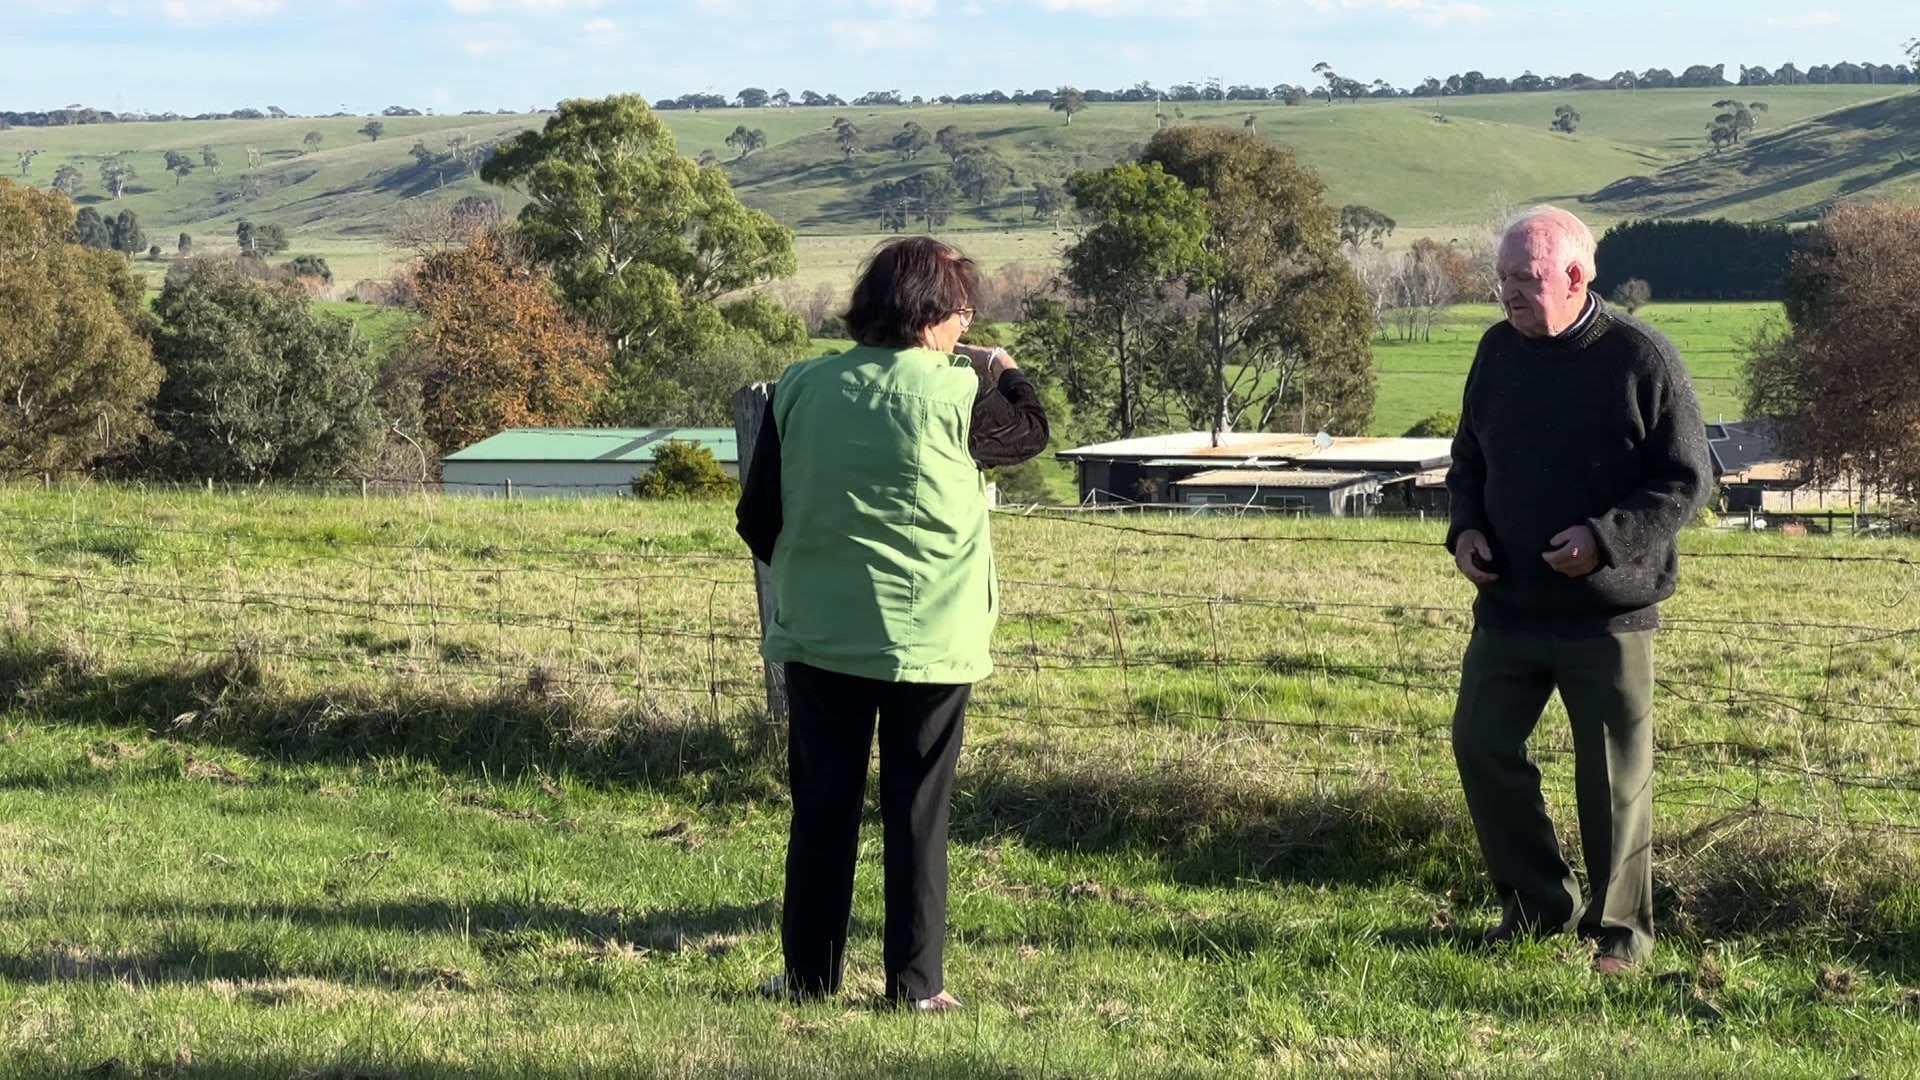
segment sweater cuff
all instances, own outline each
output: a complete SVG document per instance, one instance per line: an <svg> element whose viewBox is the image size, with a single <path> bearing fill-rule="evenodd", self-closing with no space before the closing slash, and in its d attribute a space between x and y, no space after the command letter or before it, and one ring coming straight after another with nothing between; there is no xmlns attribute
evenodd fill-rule
<svg viewBox="0 0 1920 1080"><path fill-rule="evenodd" d="M1458 541L1462 534L1469 531L1476 531L1481 532L1483 536L1490 535L1489 530L1483 523L1454 521L1450 524L1444 542L1445 549L1450 553L1455 553Z"/></svg>
<svg viewBox="0 0 1920 1080"><path fill-rule="evenodd" d="M1622 531L1628 523L1625 511L1613 511L1600 517L1590 519L1585 523L1595 538L1599 565L1604 568L1615 568L1619 566L1622 549L1626 546Z"/></svg>

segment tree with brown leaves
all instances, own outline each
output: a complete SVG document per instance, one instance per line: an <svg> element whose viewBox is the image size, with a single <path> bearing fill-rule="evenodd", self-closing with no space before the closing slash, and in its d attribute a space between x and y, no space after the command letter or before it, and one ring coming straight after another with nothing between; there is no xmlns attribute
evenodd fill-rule
<svg viewBox="0 0 1920 1080"><path fill-rule="evenodd" d="M123 257L70 242L76 212L65 196L55 191L19 187L0 178L0 303L0 470L60 470L83 466L148 430L146 411L162 375L139 328L146 318L143 287L132 276Z"/></svg>
<svg viewBox="0 0 1920 1080"><path fill-rule="evenodd" d="M551 281L517 252L508 238L491 229L478 232L467 246L425 254L412 277L414 305L421 318L397 361L401 374L419 385L425 433L442 450L459 449L511 427L571 425L586 421L607 378L611 361L605 339L574 320L559 303Z"/></svg>
<svg viewBox="0 0 1920 1080"><path fill-rule="evenodd" d="M1920 296L1912 284L1920 278L1920 207L1889 204L1842 204L1817 225L1805 249L1795 256L1787 288L1787 327L1765 329L1750 345L1746 375L1748 416L1777 418L1782 448L1820 482L1850 478L1908 500L1920 496Z"/></svg>

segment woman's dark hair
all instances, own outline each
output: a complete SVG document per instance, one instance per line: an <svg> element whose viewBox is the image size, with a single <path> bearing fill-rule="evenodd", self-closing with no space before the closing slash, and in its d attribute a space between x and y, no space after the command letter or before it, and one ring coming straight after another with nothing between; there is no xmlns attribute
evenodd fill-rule
<svg viewBox="0 0 1920 1080"><path fill-rule="evenodd" d="M845 319L851 337L860 344L894 349L919 347L923 331L968 306L980 287L977 265L951 246L924 236L892 241L871 257L854 289Z"/></svg>

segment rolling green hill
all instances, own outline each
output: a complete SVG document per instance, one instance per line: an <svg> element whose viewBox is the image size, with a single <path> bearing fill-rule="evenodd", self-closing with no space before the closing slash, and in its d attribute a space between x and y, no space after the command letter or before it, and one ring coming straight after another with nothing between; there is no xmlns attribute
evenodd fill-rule
<svg viewBox="0 0 1920 1080"><path fill-rule="evenodd" d="M1652 176L1635 176L1615 182L1593 196L1589 204L1610 216L1723 217L1793 221L1813 220L1836 199L1866 196L1909 200L1920 199L1920 93L1909 94L1856 104L1751 138L1743 146L1674 165Z"/></svg>
<svg viewBox="0 0 1920 1080"><path fill-rule="evenodd" d="M1495 193L1515 202L1573 198L1607 189L1588 211L1600 222L1656 209L1764 218L1787 216L1851 190L1906 191L1897 142L1914 134L1910 119L1920 94L1874 102L1884 88L1830 85L1745 92L1770 104L1760 136L1744 151L1701 160L1712 102L1734 90L1513 94L1470 98L1373 100L1335 106L1223 103L1164 105L1168 123L1245 124L1292 147L1327 180L1333 200L1374 205L1402 223L1405 237L1446 234L1480 220ZM377 143L355 133L364 118L144 123L0 131L0 164L28 149L42 150L24 181L47 186L62 163L79 167L85 184L79 200L110 212L132 207L153 241L170 253L181 231L201 246L229 244L240 218L284 225L299 251L325 255L342 281L386 277L397 259L389 230L413 208L436 211L466 194L492 194L512 210L518 200L454 169L418 166L410 152L416 140L439 153L456 137L481 145L543 122L537 115L391 118ZM1097 104L1067 123L1039 105L762 110L664 113L686 154L718 153L746 201L766 209L801 233L802 279L837 279L871 247L878 224L864 197L874 184L946 164L937 148L903 163L886 143L908 121L932 131L955 123L1013 166L1018 184L992 206L968 208L947 225L982 262L1045 261L1057 250L1058 233L1035 221L1026 197L1032 185L1116 161L1146 142L1157 128L1153 105ZM102 157L123 153L139 174L120 201L107 198L98 172ZM847 162L836 147L829 126L839 116L858 125L870 149ZM741 122L766 131L769 147L738 161L724 139ZM1546 129L1554 107L1564 100L1582 111L1582 126L1570 137ZM169 149L187 154L197 169L181 181L164 170ZM206 144L223 160L218 176L199 163ZM1807 160L1827 152L1846 155L1847 170ZM316 152L303 150L308 131L323 135ZM1623 177L1656 177L1623 189ZM258 167L248 168L249 147L259 151Z"/></svg>

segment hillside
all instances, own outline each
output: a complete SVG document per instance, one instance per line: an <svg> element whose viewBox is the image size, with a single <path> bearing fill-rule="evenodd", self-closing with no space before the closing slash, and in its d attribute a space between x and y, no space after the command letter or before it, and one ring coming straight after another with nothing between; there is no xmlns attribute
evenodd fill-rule
<svg viewBox="0 0 1920 1080"><path fill-rule="evenodd" d="M1865 196L1904 199L1920 199L1920 93L1910 93L1849 106L1749 139L1744 145L1721 153L1703 155L1648 176L1632 176L1607 186L1585 201L1609 217L1642 216L1680 217L1723 216L1734 218L1788 221L1811 221L1836 199Z"/></svg>
<svg viewBox="0 0 1920 1080"><path fill-rule="evenodd" d="M1826 200L1852 180L1869 180L1907 126L1871 127L1920 95L1874 105L1875 86L1768 87L1765 126L1790 125L1756 139L1752 148L1711 162L1687 161L1705 148L1704 127L1722 90L1516 94L1464 98L1373 100L1339 106L1221 103L1164 106L1169 122L1243 125L1250 115L1261 135L1289 144L1327 180L1334 201L1372 204L1400 221L1406 235L1441 235L1478 221L1495 192L1515 202L1572 198L1608 188L1614 195L1592 205L1599 220L1648 211L1613 186L1624 177L1667 176L1668 170L1731 166L1793 135L1799 152L1857 142L1863 173L1832 176L1816 168L1765 180L1751 200L1718 203L1698 212L1767 218ZM440 207L466 195L491 194L512 209L518 200L456 169L417 165L410 151L417 140L437 154L456 138L478 146L543 122L539 115L391 118L377 143L356 133L364 118L144 123L0 131L0 163L37 148L25 182L46 186L63 163L81 170L81 203L135 210L152 239L170 254L178 232L190 233L197 245L228 244L240 218L286 226L300 251L325 255L343 280L387 276L396 257L387 233L412 207ZM686 154L719 154L746 200L800 231L803 279L837 278L871 246L877 222L863 199L874 184L946 164L937 148L903 163L886 143L908 121L932 131L955 123L1014 167L1017 185L993 204L954 215L948 224L986 264L1049 259L1058 241L1052 229L1038 228L1026 196L1032 185L1117 161L1150 139L1157 126L1152 105L1099 104L1066 121L1039 105L709 111L664 113ZM121 200L108 199L99 175L100 160L123 153L138 175ZM836 148L829 125L842 116L859 126L869 148L849 162ZM766 131L769 146L737 161L724 139L741 122ZM1581 110L1584 119L1574 136L1549 132L1546 121L1563 98ZM169 149L187 154L196 171L179 180L164 169ZM218 175L201 165L201 149L210 144L223 163ZM1727 176L1719 198L1740 193L1739 176ZM322 142L309 153L303 138L318 131ZM249 147L259 151L258 167L248 169Z"/></svg>
<svg viewBox="0 0 1920 1080"><path fill-rule="evenodd" d="M1429 112L1399 103L1376 103L1332 108L1228 105L1187 106L1174 122L1242 126L1251 115L1260 134L1294 147L1304 161L1318 169L1338 201L1372 204L1408 225L1443 226L1475 222L1495 189L1523 198L1559 196L1590 189L1592 178L1625 175L1666 159L1613 139L1559 136L1545 129L1474 120L1438 123ZM847 115L870 145L883 145L909 121L932 131L957 123L1009 163L1024 188L1122 160L1145 144L1157 129L1152 105L1112 104L1088 109L1070 125L1039 106L973 109L962 107L903 108L817 115L814 130L783 141L730 167L742 194L803 231L838 231L874 228L862 196L876 183L947 165L936 148L907 163L893 153L868 152L845 162L827 126L836 115ZM1014 189L1000 205L974 212L976 221L1014 224L1031 221L1032 213Z"/></svg>

